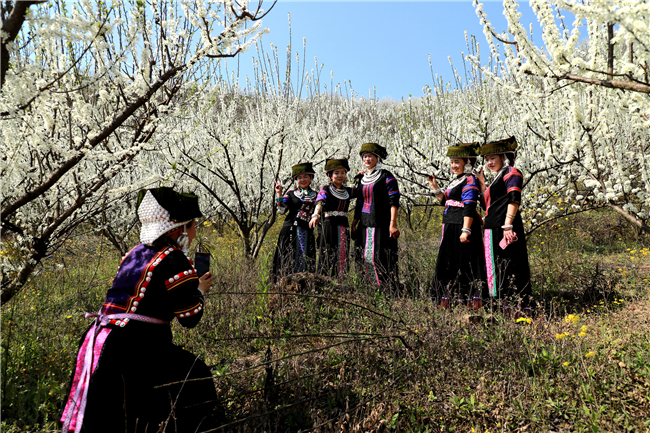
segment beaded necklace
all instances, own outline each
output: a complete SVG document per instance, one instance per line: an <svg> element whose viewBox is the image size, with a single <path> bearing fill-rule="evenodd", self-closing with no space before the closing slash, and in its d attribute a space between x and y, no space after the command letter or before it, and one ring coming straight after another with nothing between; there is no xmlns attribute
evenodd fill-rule
<svg viewBox="0 0 650 433"><path fill-rule="evenodd" d="M303 200L304 197L313 198L311 197L315 196L315 191L308 189L304 190L299 187L295 191L294 189L294 194L298 199Z"/></svg>
<svg viewBox="0 0 650 433"><path fill-rule="evenodd" d="M332 183L330 186L330 191L334 197L335 197L340 200L345 200L349 199L349 194L346 188L344 188L344 187L340 189L336 188Z"/></svg>
<svg viewBox="0 0 650 433"><path fill-rule="evenodd" d="M381 175L383 170L381 169L376 168L370 173L366 172L360 182L364 185L368 185L374 183L378 180Z"/></svg>

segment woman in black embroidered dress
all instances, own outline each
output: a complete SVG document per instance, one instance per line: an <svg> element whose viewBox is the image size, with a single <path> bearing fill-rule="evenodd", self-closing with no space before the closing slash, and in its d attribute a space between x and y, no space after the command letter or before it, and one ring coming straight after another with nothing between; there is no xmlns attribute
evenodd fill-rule
<svg viewBox="0 0 650 433"><path fill-rule="evenodd" d="M381 168L381 161L388 156L385 148L375 143L364 143L362 147L360 153L366 168L362 176L357 177L358 181L357 186L360 196L357 200L352 228L353 235L356 239L356 257L358 262L365 271L371 282L390 292L397 294L400 290L398 274L398 245L397 240L400 234L397 224L397 218L400 194L397 181L391 172Z"/></svg>
<svg viewBox="0 0 650 433"><path fill-rule="evenodd" d="M331 183L322 187L317 197L315 211L310 222L310 228L315 227L323 215L323 230L319 247L319 261L318 266L319 272L327 274L342 281L349 268L349 248L350 240L348 216L348 212L350 201L357 196L357 188L343 187L349 168L348 159L327 159L325 167L326 174L330 178Z"/></svg>
<svg viewBox="0 0 650 433"><path fill-rule="evenodd" d="M512 302L524 301L524 307L532 302L532 290L530 278L530 270L523 221L519 209L523 184L523 174L513 166L517 144L515 137L485 144L480 149L489 170L497 175L487 188L482 172L476 177L482 194L481 203L486 210L484 228L484 245L489 296L493 298L505 298ZM509 305L503 307L508 309Z"/></svg>
<svg viewBox="0 0 650 433"><path fill-rule="evenodd" d="M173 344L169 322L176 318L182 326L191 328L197 325L203 314L204 302L203 297L210 289L214 277L209 272L199 278L186 252L197 231L194 219L201 216L196 195L175 193L171 188L159 188L140 192L138 199L138 215L142 223L141 242L123 258L100 313L86 316L98 317L82 340L69 398L62 414L63 431L113 432L174 431L193 431L210 427L211 410L216 406L216 392L209 368L193 354ZM202 378L206 380L183 381Z"/></svg>
<svg viewBox="0 0 650 433"><path fill-rule="evenodd" d="M466 305L478 310L482 305L482 299L486 297L485 266L483 254L481 218L476 209L479 190L472 169L478 155L479 147L478 142L449 147L447 154L450 158L450 165L455 178L445 190L439 189L435 176L429 176L429 181L437 198L445 207L443 218L442 233L435 273L434 288L443 307L449 307L449 300L453 300L459 305Z"/></svg>
<svg viewBox="0 0 650 433"><path fill-rule="evenodd" d="M316 264L316 244L313 230L308 226L315 207L317 194L310 186L315 174L311 163L302 163L292 166L292 178L297 182L297 188L288 192L282 197L282 185L276 182L275 191L277 196L276 201L279 213L287 213L279 235L273 263L272 276L272 281L276 282L284 276L299 272L313 272Z"/></svg>

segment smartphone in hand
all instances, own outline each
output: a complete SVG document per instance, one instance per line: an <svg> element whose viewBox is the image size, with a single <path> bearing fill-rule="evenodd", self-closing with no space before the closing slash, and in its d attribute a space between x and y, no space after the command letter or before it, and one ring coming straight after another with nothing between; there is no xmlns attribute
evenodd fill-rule
<svg viewBox="0 0 650 433"><path fill-rule="evenodd" d="M199 278L209 271L210 259L210 253L206 252L196 252L194 258L194 264L197 274Z"/></svg>

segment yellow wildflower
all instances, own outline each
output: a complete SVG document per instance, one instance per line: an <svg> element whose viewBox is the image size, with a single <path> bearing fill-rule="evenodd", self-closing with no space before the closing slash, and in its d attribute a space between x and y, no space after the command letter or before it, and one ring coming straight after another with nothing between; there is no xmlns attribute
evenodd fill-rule
<svg viewBox="0 0 650 433"><path fill-rule="evenodd" d="M567 335L563 333L562 333L560 334L556 334L556 339L562 339Z"/></svg>
<svg viewBox="0 0 650 433"><path fill-rule="evenodd" d="M571 364L568 362L564 362L563 366L564 365L566 367L567 367Z"/></svg>
<svg viewBox="0 0 650 433"><path fill-rule="evenodd" d="M595 355L595 352L591 351L587 353L586 352L585 357L589 358L587 357L591 357Z"/></svg>
<svg viewBox="0 0 650 433"><path fill-rule="evenodd" d="M579 315L569 314L569 315L565 317L565 322L568 323L577 323L580 319Z"/></svg>
<svg viewBox="0 0 650 433"><path fill-rule="evenodd" d="M516 320L516 322L524 322L529 324L533 322L532 321L530 318L526 318L522 317Z"/></svg>

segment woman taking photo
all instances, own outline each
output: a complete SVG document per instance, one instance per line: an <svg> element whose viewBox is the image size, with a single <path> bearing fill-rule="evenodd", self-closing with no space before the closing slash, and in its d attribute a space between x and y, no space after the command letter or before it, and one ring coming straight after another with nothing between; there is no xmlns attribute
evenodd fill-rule
<svg viewBox="0 0 650 433"><path fill-rule="evenodd" d="M397 181L391 172L381 168L381 162L388 156L385 148L375 143L364 143L361 148L360 154L365 168L361 176L357 176L358 180L357 188L360 190L355 209L355 215L352 227L353 236L356 236L357 259L365 270L371 282L395 294L399 293L400 289L398 274L398 245L397 240L400 234L397 224L397 219L400 195Z"/></svg>
<svg viewBox="0 0 650 433"><path fill-rule="evenodd" d="M482 171L477 178L482 195L481 204L486 210L484 226L484 246L489 297L507 299L511 302L517 302L517 297L524 301L524 306L528 306L532 302L531 293L530 270L523 221L519 210L523 180L523 174L514 167L517 145L515 137L485 144L481 148L481 154L484 158L486 166L496 177L487 188ZM510 309L509 304L505 304L504 309Z"/></svg>
<svg viewBox="0 0 650 433"><path fill-rule="evenodd" d="M349 169L348 159L327 159L324 171L330 180L330 184L323 186L318 194L316 202L316 208L309 225L312 229L322 220L324 225L319 247L319 271L336 278L342 282L349 267L348 261L350 238L348 216L349 205L351 200L356 197L357 189L343 186Z"/></svg>
<svg viewBox="0 0 650 433"><path fill-rule="evenodd" d="M193 328L202 319L205 296L215 278L209 272L199 277L186 253L196 233L195 218L202 217L196 195L178 193L169 188L157 188L139 192L138 198L138 215L142 225L139 244L123 258L99 314L85 314L97 318L82 339L69 396L61 418L64 432L75 431L100 432L189 431L210 428L210 414L217 397L210 370L205 363L189 352L173 344L170 323L175 317L183 327Z"/></svg>
<svg viewBox="0 0 650 433"><path fill-rule="evenodd" d="M485 267L482 242L481 219L476 209L479 192L475 177L472 172L480 148L478 143L462 143L448 148L447 154L450 158L450 168L455 177L445 190L439 188L435 176L428 176L429 182L437 199L445 206L442 222L442 234L436 266L434 287L444 308L448 308L450 299L460 305L466 305L475 309L481 308L485 287Z"/></svg>
<svg viewBox="0 0 650 433"><path fill-rule="evenodd" d="M301 163L292 166L292 178L296 181L297 187L282 196L282 185L277 181L275 186L277 209L280 214L287 214L279 236L273 262L272 281L276 282L284 276L299 272L314 272L316 257L316 247L313 229L309 225L315 206L317 194L310 186L315 174L311 163Z"/></svg>

